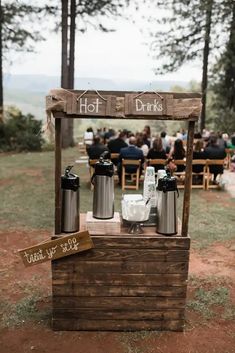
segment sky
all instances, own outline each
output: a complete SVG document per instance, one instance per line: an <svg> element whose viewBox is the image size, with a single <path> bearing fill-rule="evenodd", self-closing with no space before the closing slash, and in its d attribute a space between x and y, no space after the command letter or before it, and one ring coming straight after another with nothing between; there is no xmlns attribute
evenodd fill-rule
<svg viewBox="0 0 235 353"><path fill-rule="evenodd" d="M106 21L116 28L115 32L104 33L90 28L85 34L77 33L76 40L75 63L75 77L90 77L114 79L119 79L144 80L150 82L153 80L170 80L189 81L193 79L199 81L201 78L201 69L199 64L191 64L183 67L177 72L167 74L163 76L156 76L152 70L156 64L151 56L148 45L152 40L146 33L144 34L141 30L145 24L139 16L138 24L135 25L129 20L120 19L114 22ZM21 53L15 54L11 64L6 64L5 71L6 74L36 74L52 76L60 76L61 44L60 33L56 34L53 32L46 34L48 39L35 45L36 53ZM131 9L129 13L130 19L135 15L134 10Z"/></svg>

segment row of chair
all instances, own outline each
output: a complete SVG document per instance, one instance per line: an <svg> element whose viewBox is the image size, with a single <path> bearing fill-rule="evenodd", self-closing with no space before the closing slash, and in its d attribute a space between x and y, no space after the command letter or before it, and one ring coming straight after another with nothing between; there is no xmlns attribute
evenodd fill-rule
<svg viewBox="0 0 235 353"><path fill-rule="evenodd" d="M191 187L194 188L201 188L205 190L207 190L213 188L218 188L217 182L213 180L213 175L210 171L210 166L215 165L224 167L224 159L220 160L200 159L197 160L193 160L192 162L192 166L202 166L202 171L198 173L192 171L192 182ZM181 172L177 171L177 169L173 173L173 174L178 180L178 187L180 188L184 188L185 174L185 170ZM152 166L159 165L163 165L165 164L165 160L161 159L151 159L147 161L147 165ZM174 160L174 162L176 166L182 166L186 167L186 160ZM220 173L219 178L221 178L221 174Z"/></svg>
<svg viewBox="0 0 235 353"><path fill-rule="evenodd" d="M210 165L217 165L224 166L224 160L206 160L202 159L200 160L193 160L192 163L193 166L199 165L203 167L202 172L198 173L192 172L192 188L201 188L205 190L219 187L213 181L213 175L210 171ZM122 186L122 190L128 189L132 189L139 190L139 183L141 179L141 160L132 160L122 159L122 178L121 182ZM178 187L183 189L185 178L185 171L179 172L177 170L172 173L178 180ZM145 162L145 166L165 165L166 160L162 159L150 159ZM94 166L97 160L89 160L90 172L90 178L94 171ZM137 168L135 173L128 173L126 170L126 166L136 166ZM186 160L175 160L174 162L176 166L182 165L186 166ZM117 178L117 171L115 171L115 178Z"/></svg>

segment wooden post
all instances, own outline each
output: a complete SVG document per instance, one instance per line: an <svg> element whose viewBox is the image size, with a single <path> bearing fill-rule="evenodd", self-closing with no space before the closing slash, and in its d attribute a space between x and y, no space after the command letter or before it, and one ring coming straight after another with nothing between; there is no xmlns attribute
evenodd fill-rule
<svg viewBox="0 0 235 353"><path fill-rule="evenodd" d="M191 192L192 174L192 167L193 151L194 129L195 125L195 121L189 121L188 126L187 146L186 161L185 181L184 192L183 208L182 225L182 236L187 238L188 234L188 226L190 207L190 196Z"/></svg>
<svg viewBox="0 0 235 353"><path fill-rule="evenodd" d="M60 234L61 232L61 119L56 118L58 119L55 119L55 228L55 234Z"/></svg>

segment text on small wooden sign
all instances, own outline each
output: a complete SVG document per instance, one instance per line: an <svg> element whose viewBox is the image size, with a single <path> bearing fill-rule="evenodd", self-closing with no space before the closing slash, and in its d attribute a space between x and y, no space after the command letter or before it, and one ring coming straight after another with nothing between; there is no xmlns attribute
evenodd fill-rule
<svg viewBox="0 0 235 353"><path fill-rule="evenodd" d="M19 253L22 259L24 264L26 267L34 265L40 263L56 259L70 255L90 249L94 247L93 243L88 232L89 231L84 231L64 236L62 236L57 239L42 243L25 249L19 250Z"/></svg>

